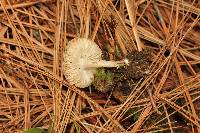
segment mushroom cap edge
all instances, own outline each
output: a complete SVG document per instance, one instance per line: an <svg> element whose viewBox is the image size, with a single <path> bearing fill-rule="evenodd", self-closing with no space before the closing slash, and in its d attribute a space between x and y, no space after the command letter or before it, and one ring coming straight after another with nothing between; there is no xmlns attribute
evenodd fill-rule
<svg viewBox="0 0 200 133"><path fill-rule="evenodd" d="M69 41L67 46L66 47L64 52L63 71L66 78L71 85L75 85L77 87L83 88L88 87L92 83L94 79L94 75L96 71L96 69L94 68L88 68L86 69L82 66L90 62L98 61L102 60L101 55L102 57L102 52L98 45L94 42L88 39L84 38L75 38L70 41Z"/></svg>

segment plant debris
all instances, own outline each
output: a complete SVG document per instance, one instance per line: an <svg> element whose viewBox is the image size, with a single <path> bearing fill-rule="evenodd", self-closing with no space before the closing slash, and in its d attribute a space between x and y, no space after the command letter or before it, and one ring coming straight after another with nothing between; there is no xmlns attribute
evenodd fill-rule
<svg viewBox="0 0 200 133"><path fill-rule="evenodd" d="M129 65L127 65L120 67L116 69L98 69L97 73L95 76L95 80L93 83L94 87L99 91L105 93L109 91L113 90L113 96L118 100L122 102L123 102L127 99L126 98L131 92L134 87L140 79L150 74L149 66L151 65L151 60L152 56L151 51L150 49L144 49L142 52L134 51L130 53L126 56L126 58L129 62Z"/></svg>
<svg viewBox="0 0 200 133"><path fill-rule="evenodd" d="M199 39L200 33L200 3L198 0L194 1L185 0L179 1L172 1L161 0L157 1L111 0L66 0L62 1L50 0L0 0L0 132L7 133L18 132L22 132L28 129L40 128L43 132L51 128L51 132L155 132L200 132L200 63L200 43ZM63 64L63 54L70 40L77 38L87 38L95 42L102 51L103 55L106 60L120 60L125 58L129 58L129 66L121 67L117 69L99 69L92 86L87 88L79 88L70 84L68 80L64 77Z"/></svg>

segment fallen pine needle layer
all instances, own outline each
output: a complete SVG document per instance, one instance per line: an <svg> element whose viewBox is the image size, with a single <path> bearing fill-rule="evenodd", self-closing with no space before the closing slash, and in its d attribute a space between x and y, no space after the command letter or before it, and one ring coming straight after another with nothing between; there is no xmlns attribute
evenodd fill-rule
<svg viewBox="0 0 200 133"><path fill-rule="evenodd" d="M196 0L191 1L187 0L182 1L174 0L152 0L148 1L144 0L81 0L65 0L61 1L57 0L1 0L0 3L0 132L20 132L26 129L38 127L43 130L50 130L54 132L132 132L184 132L200 132L200 25L200 2ZM63 59L63 53L68 41L76 37L85 37L95 41L107 56L111 60L116 58L116 54L120 58L124 57L133 50L141 51L149 47L153 52L150 74L139 81L123 103L116 102L110 95L101 93L94 90L90 92L86 89L80 89L70 85L63 75L62 63ZM151 92L148 96L147 92Z"/></svg>

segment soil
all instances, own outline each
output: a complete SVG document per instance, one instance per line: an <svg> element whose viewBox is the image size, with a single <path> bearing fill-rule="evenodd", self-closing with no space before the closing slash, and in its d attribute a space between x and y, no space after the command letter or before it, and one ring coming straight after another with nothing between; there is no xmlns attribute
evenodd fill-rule
<svg viewBox="0 0 200 133"><path fill-rule="evenodd" d="M121 76L117 82L117 83L114 90L113 91L113 96L118 100L123 103L131 92L134 87L140 79L145 77L150 74L149 66L150 66L152 57L151 50L147 48L140 52L138 51L134 51L128 54L126 57L129 61L129 65L121 68L117 69L114 70L115 74L121 74Z"/></svg>
<svg viewBox="0 0 200 133"><path fill-rule="evenodd" d="M129 65L127 66L122 67L118 69L114 69L115 73L121 73L123 74L123 78L126 79L130 79L137 80L143 77L149 75L147 74L151 74L150 73L149 67L151 63L151 50L146 48L145 50L144 48L144 50L140 52L138 51L134 51L128 54L126 57L129 61Z"/></svg>
<svg viewBox="0 0 200 133"><path fill-rule="evenodd" d="M108 79L100 77L95 77L95 81L93 84L98 91L105 93L109 91L113 90L113 95L118 101L123 102L127 99L126 98L131 92L134 87L140 79L145 77L150 74L149 65L150 67L152 55L151 54L151 50L147 48L140 52L136 51L130 52L126 57L129 61L129 65L114 69L115 68L107 69L102 69L106 75L113 75L108 77L110 78L111 77L111 80L107 80Z"/></svg>

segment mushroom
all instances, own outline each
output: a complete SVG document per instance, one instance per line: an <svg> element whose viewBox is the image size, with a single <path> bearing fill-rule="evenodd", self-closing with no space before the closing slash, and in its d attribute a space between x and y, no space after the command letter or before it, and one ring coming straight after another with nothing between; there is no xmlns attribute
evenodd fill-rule
<svg viewBox="0 0 200 133"><path fill-rule="evenodd" d="M64 54L64 63L63 61L64 74L66 78L71 85L75 85L77 87L84 88L89 86L93 82L95 73L97 68L104 67L118 67L129 63L128 62L127 58L121 61L108 61L102 60L102 52L98 45L94 42L88 39L84 38L75 38L68 42L68 44L66 47Z"/></svg>

